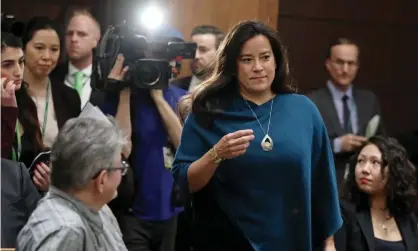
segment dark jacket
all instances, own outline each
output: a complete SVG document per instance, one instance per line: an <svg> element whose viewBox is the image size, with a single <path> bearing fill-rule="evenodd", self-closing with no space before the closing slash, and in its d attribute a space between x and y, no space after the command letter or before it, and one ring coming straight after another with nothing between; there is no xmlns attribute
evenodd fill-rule
<svg viewBox="0 0 418 251"><path fill-rule="evenodd" d="M374 251L374 234L370 211L369 209L360 209L349 203L345 202L341 202L341 211L344 222L343 227L334 235L336 248L337 251ZM407 251L414 251L418 250L418 232L417 219L415 215L411 213L402 217L395 217L395 219Z"/></svg>
<svg viewBox="0 0 418 251"><path fill-rule="evenodd" d="M345 132L340 123L331 93L327 86L308 94L308 96L315 104L320 112L326 126L328 134L330 138L332 147L333 147L333 140L345 134ZM376 115L381 115L380 110L379 102L376 96L372 92L354 87L352 90L353 97L357 110L358 132L357 134L361 136L365 136L367 124ZM343 179L346 163L350 162L350 157L353 156L353 152L342 152L334 155L335 164L337 175L337 180L339 185ZM381 120L376 135L386 135L382 120Z"/></svg>
<svg viewBox="0 0 418 251"><path fill-rule="evenodd" d="M18 115L18 108L16 107L11 107L1 106L1 157L4 158L10 158L12 157L13 147L13 142L15 133L15 129Z"/></svg>
<svg viewBox="0 0 418 251"><path fill-rule="evenodd" d="M77 92L73 89L65 85L54 78L50 76L51 84L51 93L53 101L53 106L55 113L59 130L63 127L67 120L72 119L70 118L78 117L81 111L81 103L80 98ZM21 157L19 160L29 167L35 157L40 152L36 152L33 147L32 136L25 133L21 137L22 143L22 150ZM19 97L18 100L18 105L19 109L25 109L24 107L20 107ZM37 114L34 114L34 117L39 121ZM11 156L3 156L6 158L11 158ZM16 144L16 140L14 140L14 144Z"/></svg>
<svg viewBox="0 0 418 251"><path fill-rule="evenodd" d="M31 180L27 169L24 164L2 158L1 161L1 248L11 248L15 247L16 239L19 232L26 223L30 215L35 208L40 196Z"/></svg>
<svg viewBox="0 0 418 251"><path fill-rule="evenodd" d="M100 107L103 103L105 98L105 92L100 90L103 89L103 84L99 79L98 75L96 71L94 71L95 67L94 65L93 67L93 71L91 76L90 83L92 90L89 102L96 106ZM72 89L72 88L65 85L65 80L68 73L69 67L69 62L67 61L63 63L58 65L57 66L50 74L51 81L58 83L62 83L65 86L70 89ZM79 98L79 107L81 107L81 101Z"/></svg>

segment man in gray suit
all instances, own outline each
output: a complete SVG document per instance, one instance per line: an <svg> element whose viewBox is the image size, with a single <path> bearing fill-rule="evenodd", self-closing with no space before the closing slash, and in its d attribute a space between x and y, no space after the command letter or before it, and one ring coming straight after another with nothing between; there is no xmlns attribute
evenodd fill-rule
<svg viewBox="0 0 418 251"><path fill-rule="evenodd" d="M346 165L355 151L365 142L366 127L375 115L380 115L380 111L378 99L372 92L354 87L353 82L357 75L359 67L359 48L355 42L347 38L339 38L329 45L329 53L325 62L325 66L329 74L329 79L326 84L326 87L313 92L308 95L317 106L321 114L327 129L333 147L337 178L339 185L343 181L346 168ZM376 134L383 134L384 130L380 119L377 129Z"/></svg>

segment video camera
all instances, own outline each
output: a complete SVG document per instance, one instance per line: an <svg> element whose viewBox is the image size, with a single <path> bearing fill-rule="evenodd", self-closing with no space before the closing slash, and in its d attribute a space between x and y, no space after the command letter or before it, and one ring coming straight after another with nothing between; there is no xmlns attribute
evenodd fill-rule
<svg viewBox="0 0 418 251"><path fill-rule="evenodd" d="M146 89L163 89L167 87L172 73L172 67L169 61L194 58L197 44L185 42L181 39L161 36L150 36L147 38L141 30L137 28L123 24L119 26L110 26L106 31L97 48L95 53L96 69L98 74L99 82L103 83L104 90L111 91L118 91L125 87L129 86L134 90L139 88ZM122 54L125 59L124 64L130 67L122 83L107 78L116 60L118 54Z"/></svg>

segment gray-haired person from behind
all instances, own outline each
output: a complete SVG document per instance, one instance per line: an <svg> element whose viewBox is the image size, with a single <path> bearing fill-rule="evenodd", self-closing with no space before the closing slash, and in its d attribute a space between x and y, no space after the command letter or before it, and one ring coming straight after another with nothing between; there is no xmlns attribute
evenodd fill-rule
<svg viewBox="0 0 418 251"><path fill-rule="evenodd" d="M106 204L117 196L117 188L128 167L126 163L122 162L121 155L122 149L126 142L121 129L116 125L114 120L109 117L110 124L106 121L89 118L75 118L68 121L58 135L51 151L51 184L49 192L39 203L17 238L17 250L57 250L64 251L69 250L73 251L84 250L127 250L123 242L120 230L112 222L110 213L106 208Z"/></svg>

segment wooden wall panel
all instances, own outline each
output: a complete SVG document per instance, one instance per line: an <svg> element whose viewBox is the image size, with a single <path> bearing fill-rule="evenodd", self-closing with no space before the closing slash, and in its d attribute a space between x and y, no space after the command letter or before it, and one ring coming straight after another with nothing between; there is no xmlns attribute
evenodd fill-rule
<svg viewBox="0 0 418 251"><path fill-rule="evenodd" d="M253 19L261 20L266 23L275 28L277 27L278 9L279 11L278 0L202 0L198 1L192 0L168 0L168 7L171 11L171 16L169 17L175 27L178 27L183 34L188 38L194 26L201 24L210 24L215 25L226 31L235 25L240 21L244 20Z"/></svg>
<svg viewBox="0 0 418 251"><path fill-rule="evenodd" d="M418 1L414 0L404 0L400 1L388 0L375 1L353 0L346 1L322 0L308 1L310 0L284 0L280 2L280 17L290 16L331 20L339 22L354 21L358 21L377 22L385 24L403 24L405 25L418 24L418 15L416 15L418 8Z"/></svg>
<svg viewBox="0 0 418 251"><path fill-rule="evenodd" d="M187 40L189 40L191 31L196 25L203 24L211 24L219 27L226 32L240 21L250 19L254 19L261 20L274 28L277 27L279 4L279 0L156 0L154 1L144 0L62 0L58 1L54 0L16 0L6 6L2 6L3 11L14 14L22 20L26 20L35 15L45 15L63 22L68 11L76 7L90 8L101 24L103 31L111 24L116 25L121 23L125 20L130 23L135 23L139 12L145 5L151 2L157 2L165 9L167 14L166 19L175 27L179 29ZM189 62L185 61L181 76L190 75Z"/></svg>
<svg viewBox="0 0 418 251"><path fill-rule="evenodd" d="M418 79L416 59L418 55L418 14L418 1L380 1L378 5L373 1L361 1L357 0L347 1L318 0L313 2L308 0L281 0L280 5L280 11L278 27L285 44L289 50L291 67L302 92L305 93L324 86L328 76L324 66L328 42L335 37L346 36L355 39L359 44L361 52L360 59L361 64L359 74L354 84L358 86L372 90L379 97L385 122L391 134L398 134L418 128Z"/></svg>
<svg viewBox="0 0 418 251"><path fill-rule="evenodd" d="M254 19L262 21L276 29L277 25L279 6L279 0L198 0L168 0L167 9L171 9L169 18L172 24L180 30L186 39L190 39L190 34L193 28L200 24L209 24L217 26L226 32L239 22L243 20ZM183 68L180 77L190 75L190 69L187 67L190 62L186 60L183 63Z"/></svg>
<svg viewBox="0 0 418 251"><path fill-rule="evenodd" d="M33 16L47 16L53 19L59 18L60 14L68 8L80 7L84 7L91 8L95 3L101 0L62 0L58 1L54 0L11 0L6 2L5 4L6 0L2 2L2 12L14 15L21 20L26 21Z"/></svg>

